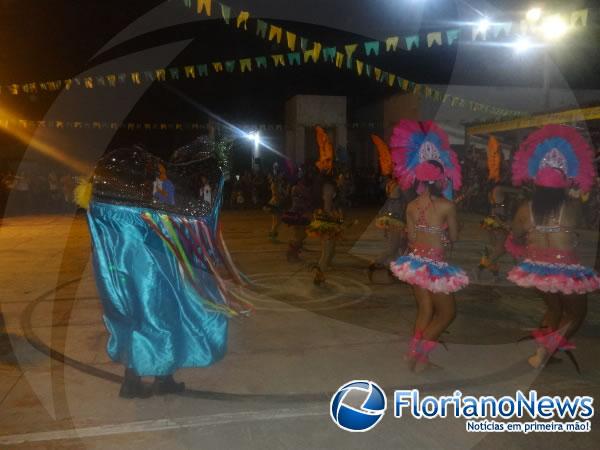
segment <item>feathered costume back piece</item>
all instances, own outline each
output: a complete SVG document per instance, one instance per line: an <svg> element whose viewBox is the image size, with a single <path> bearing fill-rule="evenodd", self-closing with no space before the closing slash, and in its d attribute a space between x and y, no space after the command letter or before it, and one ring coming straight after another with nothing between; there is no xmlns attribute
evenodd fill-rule
<svg viewBox="0 0 600 450"><path fill-rule="evenodd" d="M487 154L488 176L488 180L496 182L500 182L501 178L501 162L502 158L500 150L499 142L494 136L490 136L487 147Z"/></svg>
<svg viewBox="0 0 600 450"><path fill-rule="evenodd" d="M594 163L594 153L589 143L572 127L561 125L547 125L531 134L521 145L514 158L513 165L513 183L517 186L529 181L542 186L557 187L575 186L583 192L589 192L593 185L596 174ZM559 170L565 178L566 185L560 185L560 178L555 175Z"/></svg>
<svg viewBox="0 0 600 450"><path fill-rule="evenodd" d="M391 154L394 165L394 175L403 190L408 190L413 186L416 179L417 167L429 161L437 161L443 168L447 185L444 191L445 198L452 199L453 191L460 189L462 184L461 169L456 153L450 148L448 136L439 126L432 121L421 122L409 120L401 120L394 128L392 136L390 140Z"/></svg>
<svg viewBox="0 0 600 450"><path fill-rule="evenodd" d="M333 168L334 156L334 150L328 135L322 127L318 126L315 128L316 134L316 138L319 149L319 160L315 163L320 172L328 174L332 172Z"/></svg>
<svg viewBox="0 0 600 450"><path fill-rule="evenodd" d="M393 169L393 165L389 147L378 135L372 134L371 138L376 148L378 153L381 172L382 176L388 176L392 174Z"/></svg>

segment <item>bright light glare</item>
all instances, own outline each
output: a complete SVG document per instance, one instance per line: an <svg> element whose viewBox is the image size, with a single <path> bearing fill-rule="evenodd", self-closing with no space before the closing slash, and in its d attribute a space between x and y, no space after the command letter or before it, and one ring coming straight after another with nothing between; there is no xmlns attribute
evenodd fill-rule
<svg viewBox="0 0 600 450"><path fill-rule="evenodd" d="M526 37L519 37L512 45L513 48L516 53L523 53L527 51L533 47L533 45L531 41Z"/></svg>
<svg viewBox="0 0 600 450"><path fill-rule="evenodd" d="M481 33L487 33L487 32L490 28L491 24L489 20L486 18L482 19L481 19L478 24L478 31Z"/></svg>
<svg viewBox="0 0 600 450"><path fill-rule="evenodd" d="M556 15L546 18L542 25L542 31L546 39L551 40L556 40L562 37L568 32L568 28L566 23L560 16Z"/></svg>
<svg viewBox="0 0 600 450"><path fill-rule="evenodd" d="M536 23L541 19L542 11L539 7L535 7L531 8L526 14L526 20L532 23Z"/></svg>
<svg viewBox="0 0 600 450"><path fill-rule="evenodd" d="M252 140L255 144L257 146L261 144L260 133L257 131L252 132L248 133L246 137L250 140Z"/></svg>

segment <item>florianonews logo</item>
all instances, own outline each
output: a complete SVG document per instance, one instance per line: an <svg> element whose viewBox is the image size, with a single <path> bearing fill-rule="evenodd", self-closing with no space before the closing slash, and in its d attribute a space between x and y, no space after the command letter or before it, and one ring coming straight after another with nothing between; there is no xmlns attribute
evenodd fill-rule
<svg viewBox="0 0 600 450"><path fill-rule="evenodd" d="M387 406L387 400L384 391L375 383L371 381L361 380L354 380L342 386L338 390L332 397L330 405L330 414L333 421L342 429L352 432L365 432L371 430L384 416Z"/></svg>

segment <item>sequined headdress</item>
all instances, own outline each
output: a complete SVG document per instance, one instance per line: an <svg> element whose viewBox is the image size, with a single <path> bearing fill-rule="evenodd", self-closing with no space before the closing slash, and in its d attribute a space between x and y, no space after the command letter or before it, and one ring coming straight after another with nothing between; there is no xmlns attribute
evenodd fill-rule
<svg viewBox="0 0 600 450"><path fill-rule="evenodd" d="M560 125L548 125L532 133L521 145L514 158L512 169L513 173L513 183L518 186L525 182L532 181L539 186L561 188L573 186L587 193L592 187L596 173L593 160L594 156L593 150L587 141L572 127Z"/></svg>
<svg viewBox="0 0 600 450"><path fill-rule="evenodd" d="M437 125L431 121L420 122L409 120L401 120L395 127L390 141L391 153L394 164L394 174L403 190L409 190L421 174L429 179L420 181L429 181L434 171L431 161L435 161L442 167L443 171L438 170L439 176L445 182L444 197L452 199L454 190L459 190L462 184L461 169L456 154L450 147L447 134Z"/></svg>

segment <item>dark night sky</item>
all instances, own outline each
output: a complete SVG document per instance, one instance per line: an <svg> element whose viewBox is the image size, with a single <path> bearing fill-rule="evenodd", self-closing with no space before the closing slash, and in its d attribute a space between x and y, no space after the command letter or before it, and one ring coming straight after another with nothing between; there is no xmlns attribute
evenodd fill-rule
<svg viewBox="0 0 600 450"><path fill-rule="evenodd" d="M178 65L282 52L263 40L214 20L174 26L166 17L162 27L152 33L137 37L113 48L93 60L94 55L123 29L165 0L0 0L0 84L68 78L100 62L148 48L184 39L195 40L172 63ZM520 18L529 2L510 0L483 1L475 0L226 0L238 10L243 6L266 20L328 44L344 44L411 32L448 29L457 22L475 21L478 9L498 20ZM328 65L318 65L240 74L213 76L201 82L183 80L172 85L230 120L281 123L284 100L296 94L349 95L351 104L367 103L395 92L385 87L347 71L339 71ZM458 51L456 46L387 53L372 61L383 68L417 82L443 84L539 86L541 82L541 56L534 53L525 60L516 58L510 49L462 44ZM592 8L588 29L570 37L552 50L551 56L571 88L600 88L600 51L597 45L599 15L596 0L548 1L548 9L560 10L568 2L569 11L579 6ZM162 120L166 117L185 120L194 115L193 109L156 84L144 96L132 114L137 118ZM10 106L24 115L33 118L41 117L53 100L52 95L44 94L32 99L21 96Z"/></svg>

